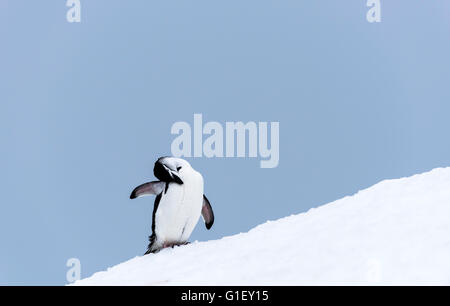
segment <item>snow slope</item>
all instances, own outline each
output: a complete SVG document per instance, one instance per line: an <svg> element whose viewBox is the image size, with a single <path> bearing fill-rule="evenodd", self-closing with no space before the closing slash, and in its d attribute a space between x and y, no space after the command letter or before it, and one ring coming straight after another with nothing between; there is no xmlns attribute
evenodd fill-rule
<svg viewBox="0 0 450 306"><path fill-rule="evenodd" d="M304 213L265 223L248 232L214 241L192 243L186 246L163 250L159 253L135 258L75 283L77 285L276 285L294 285L401 284L450 284L450 168L439 168L430 172L406 178L383 181L365 190Z"/></svg>

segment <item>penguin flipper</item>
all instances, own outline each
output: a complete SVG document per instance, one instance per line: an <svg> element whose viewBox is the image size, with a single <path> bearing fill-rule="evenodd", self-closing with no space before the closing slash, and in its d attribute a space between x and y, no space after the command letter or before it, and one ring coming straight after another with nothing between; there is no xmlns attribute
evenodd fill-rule
<svg viewBox="0 0 450 306"><path fill-rule="evenodd" d="M149 195L155 195L159 194L163 191L165 184L164 182L158 181L154 181L146 183L140 185L133 190L130 196L130 199L134 199L142 196Z"/></svg>
<svg viewBox="0 0 450 306"><path fill-rule="evenodd" d="M203 195L203 203L201 212L203 219L204 219L206 228L209 230L212 226L214 222L214 214L211 205L209 201L205 195Z"/></svg>

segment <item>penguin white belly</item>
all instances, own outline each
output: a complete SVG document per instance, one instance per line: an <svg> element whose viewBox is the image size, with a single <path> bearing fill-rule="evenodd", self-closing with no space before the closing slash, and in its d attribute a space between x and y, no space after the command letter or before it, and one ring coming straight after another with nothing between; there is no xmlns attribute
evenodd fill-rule
<svg viewBox="0 0 450 306"><path fill-rule="evenodd" d="M174 183L170 183L167 193L163 193L155 215L155 232L158 245L171 244L181 244L187 241L199 219L201 212L203 200L203 181L201 175L192 177L189 181L185 181L182 185Z"/></svg>

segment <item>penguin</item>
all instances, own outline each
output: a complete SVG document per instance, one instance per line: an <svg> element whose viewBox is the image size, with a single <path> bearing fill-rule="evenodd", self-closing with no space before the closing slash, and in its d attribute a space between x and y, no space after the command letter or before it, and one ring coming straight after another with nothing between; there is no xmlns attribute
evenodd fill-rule
<svg viewBox="0 0 450 306"><path fill-rule="evenodd" d="M155 162L153 171L155 177L159 180L142 184L135 188L130 195L130 199L133 199L149 195L156 195L152 217L152 233L149 239L149 244L145 255L157 252L164 248L177 246L186 244L200 217L202 214L207 230L211 228L214 222L214 214L210 203L203 191L204 185L203 178L201 174L192 168L190 164L184 159L172 157L161 157Z"/></svg>

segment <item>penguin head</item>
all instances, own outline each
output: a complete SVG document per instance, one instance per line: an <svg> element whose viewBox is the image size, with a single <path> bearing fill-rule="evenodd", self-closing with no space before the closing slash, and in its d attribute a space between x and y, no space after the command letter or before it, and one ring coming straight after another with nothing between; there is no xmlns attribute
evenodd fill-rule
<svg viewBox="0 0 450 306"><path fill-rule="evenodd" d="M161 157L155 162L154 169L154 173L155 177L162 181L167 183L174 182L179 184L183 184L183 176L191 169L191 165L186 161L180 158L170 157Z"/></svg>

